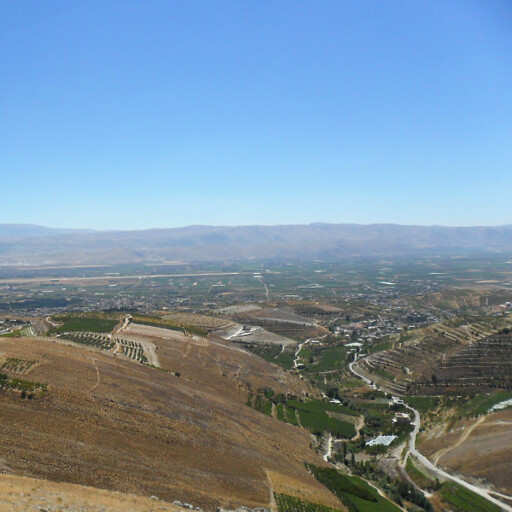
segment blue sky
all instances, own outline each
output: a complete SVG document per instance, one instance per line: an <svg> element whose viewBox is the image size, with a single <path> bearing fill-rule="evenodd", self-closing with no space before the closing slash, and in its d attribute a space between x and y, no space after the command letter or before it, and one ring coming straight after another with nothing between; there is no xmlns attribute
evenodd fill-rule
<svg viewBox="0 0 512 512"><path fill-rule="evenodd" d="M103 1L0 0L0 176L2 187L0 223L36 223L50 226L107 229L135 229L202 224L230 225L335 222L467 225L491 225L512 223L512 3L508 1L243 1Z"/></svg>

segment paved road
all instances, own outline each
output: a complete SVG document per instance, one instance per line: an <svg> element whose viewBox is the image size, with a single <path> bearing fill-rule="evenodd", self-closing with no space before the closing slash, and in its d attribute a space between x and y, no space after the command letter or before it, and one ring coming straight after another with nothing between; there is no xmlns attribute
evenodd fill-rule
<svg viewBox="0 0 512 512"><path fill-rule="evenodd" d="M409 448L410 454L414 457L427 468L437 477L443 479L448 479L455 482L460 485L490 501L504 510L508 512L512 512L512 507L498 500L490 495L489 491L477 486L471 484L460 478L450 474L439 468L423 455L416 449L416 438L420 429L421 421L419 412L415 409L407 405L405 406L414 413L414 429L410 436L409 443ZM350 363L349 368L352 373L363 380L366 384L372 384L371 380L362 375L353 368L354 363Z"/></svg>

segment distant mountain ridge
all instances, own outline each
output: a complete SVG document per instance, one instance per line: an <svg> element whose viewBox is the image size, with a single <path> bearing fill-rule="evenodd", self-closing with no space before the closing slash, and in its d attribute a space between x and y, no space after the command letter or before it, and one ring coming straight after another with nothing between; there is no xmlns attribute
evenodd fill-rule
<svg viewBox="0 0 512 512"><path fill-rule="evenodd" d="M167 229L154 229L134 231L89 231L55 230L38 226L21 226L17 232L16 225L0 225L0 264L95 264L177 260L182 261L211 261L282 258L297 259L332 258L358 256L378 256L408 254L442 254L473 251L512 251L512 225L492 227L468 227L412 226L389 224L372 224L368 225L315 223L307 225L250 226L227 227L219 226L195 226Z"/></svg>
<svg viewBox="0 0 512 512"><path fill-rule="evenodd" d="M31 224L0 224L0 239L7 238L23 238L28 237L53 236L63 234L92 233L95 230L85 229L74 229L52 228Z"/></svg>

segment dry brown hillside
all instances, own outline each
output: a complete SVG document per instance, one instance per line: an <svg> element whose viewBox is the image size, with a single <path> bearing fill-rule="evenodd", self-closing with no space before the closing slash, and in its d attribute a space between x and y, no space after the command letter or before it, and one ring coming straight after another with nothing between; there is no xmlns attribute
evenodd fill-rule
<svg viewBox="0 0 512 512"><path fill-rule="evenodd" d="M0 356L36 362L22 378L48 384L48 393L23 400L18 391L0 389L0 465L10 473L84 485L146 496L155 496L166 501L181 500L210 510L217 506L269 506L269 484L267 473L285 476L299 492L326 504L339 505L328 491L314 480L304 469L304 460L321 461L309 448L310 438L306 432L262 414L245 405L248 388L271 387L277 391L291 390L298 393L305 391L301 382L276 367L229 344L198 338L190 338L176 332L135 325L128 328L123 335L150 339L155 345L160 365L169 372L149 367L112 353L77 345L67 345L40 338L3 338L0 342Z"/></svg>

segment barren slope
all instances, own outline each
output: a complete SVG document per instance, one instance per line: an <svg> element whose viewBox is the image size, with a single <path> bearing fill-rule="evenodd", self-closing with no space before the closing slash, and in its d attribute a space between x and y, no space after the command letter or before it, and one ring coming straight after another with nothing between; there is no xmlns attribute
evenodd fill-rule
<svg viewBox="0 0 512 512"><path fill-rule="evenodd" d="M177 506L149 498L143 498L111 491L100 490L95 488L11 475L0 475L0 512L15 512L40 511L45 510L49 512L127 512L183 512L183 509Z"/></svg>
<svg viewBox="0 0 512 512"><path fill-rule="evenodd" d="M452 435L432 439L421 444L421 451L433 457L442 450L439 464L451 471L478 478L483 478L486 482L490 482L499 490L508 494L512 494L512 446L510 442L512 435L512 409L487 415L483 420L479 421L467 437L464 432L471 426L469 425L456 436Z"/></svg>
<svg viewBox="0 0 512 512"><path fill-rule="evenodd" d="M303 464L304 459L319 460L309 449L310 436L297 428L277 421L244 405L247 395L246 389L268 386L280 391L288 387L300 393L301 384L277 368L233 346L199 338L188 338L179 333L142 326L130 326L125 334L148 337L155 344L161 366L175 372L181 372L181 377L88 347L67 346L47 340L5 338L0 341L0 353L6 356L38 361L24 379L48 383L48 394L24 401L16 391L0 390L0 462L12 473L74 483L146 496L154 495L166 501L181 499L212 510L215 506L269 506L269 491L266 471L285 475L296 483L297 488L309 488L327 504L336 505L334 498L307 473Z"/></svg>

